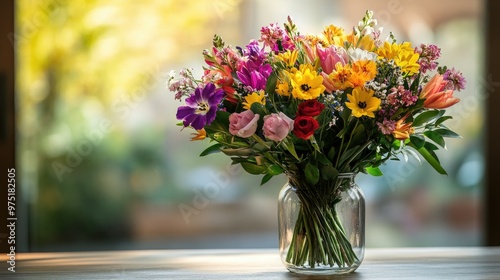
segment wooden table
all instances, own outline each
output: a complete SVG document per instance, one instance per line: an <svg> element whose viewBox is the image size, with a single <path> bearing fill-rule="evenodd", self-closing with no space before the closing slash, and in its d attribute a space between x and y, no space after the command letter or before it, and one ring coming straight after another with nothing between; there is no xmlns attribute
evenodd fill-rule
<svg viewBox="0 0 500 280"><path fill-rule="evenodd" d="M141 251L72 252L68 253L20 253L16 255L16 273L8 272L5 266L5 257L2 257L2 269L0 278L9 279L194 279L198 280L211 279L221 280L226 279L236 280L243 279L398 279L500 279L500 247L493 248L466 247L462 248L408 248L386 249L367 249L364 261L358 270L351 274L339 277L324 277L302 276L288 272L280 262L278 251L273 249L241 250L173 250Z"/></svg>

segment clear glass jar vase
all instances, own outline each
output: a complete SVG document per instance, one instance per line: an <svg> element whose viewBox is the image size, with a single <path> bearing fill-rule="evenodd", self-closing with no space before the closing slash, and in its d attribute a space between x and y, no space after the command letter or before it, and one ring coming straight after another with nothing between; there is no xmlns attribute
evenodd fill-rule
<svg viewBox="0 0 500 280"><path fill-rule="evenodd" d="M343 274L352 272L358 268L364 258L365 220L365 203L362 191L354 180L356 173L342 173L332 180L321 180L312 186L300 178L289 176L288 181L280 191L278 204L279 226L279 241L281 260L289 271L301 274L323 275L336 274Z"/></svg>

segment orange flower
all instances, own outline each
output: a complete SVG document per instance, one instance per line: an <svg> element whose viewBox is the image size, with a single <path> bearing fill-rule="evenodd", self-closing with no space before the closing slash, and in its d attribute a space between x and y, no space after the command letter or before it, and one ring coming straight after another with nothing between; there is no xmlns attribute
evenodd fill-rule
<svg viewBox="0 0 500 280"><path fill-rule="evenodd" d="M233 86L234 82L231 72L232 71L230 67L224 64L221 68L215 69L205 70L205 76L210 76L217 77L220 78L214 81L220 88L222 88L226 95L225 99L232 103L237 103L238 101L236 90Z"/></svg>
<svg viewBox="0 0 500 280"><path fill-rule="evenodd" d="M413 134L415 130L412 126L412 122L407 123L403 123L409 115L409 113L402 118L398 121L396 122L394 131L392 133L394 137L395 138L399 140L405 140L409 138L411 134Z"/></svg>
<svg viewBox="0 0 500 280"><path fill-rule="evenodd" d="M202 130L197 130L197 132L195 133L191 133L192 137L193 136L190 141L203 140L206 138L206 132L204 128L200 129Z"/></svg>
<svg viewBox="0 0 500 280"><path fill-rule="evenodd" d="M326 88L327 92L331 93L332 91L339 90L343 90L350 87L354 87L351 81L351 78L353 74L352 68L347 64L343 66L341 62L337 62L333 71L329 75L323 74L324 80L324 84Z"/></svg>
<svg viewBox="0 0 500 280"><path fill-rule="evenodd" d="M431 109L442 109L447 108L459 102L461 100L453 96L453 90L444 90L447 83L440 74L437 74L425 85L420 94L420 98L425 99L423 107Z"/></svg>

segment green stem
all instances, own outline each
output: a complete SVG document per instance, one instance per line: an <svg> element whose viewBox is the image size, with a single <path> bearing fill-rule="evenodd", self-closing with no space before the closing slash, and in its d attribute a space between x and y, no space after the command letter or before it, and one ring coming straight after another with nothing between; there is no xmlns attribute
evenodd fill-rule
<svg viewBox="0 0 500 280"><path fill-rule="evenodd" d="M335 194L331 195L335 199L322 197L322 194L314 191L301 191L297 193L301 202L301 205L286 260L291 263L297 266L302 266L307 265L313 269L316 265L325 265L342 267L349 266L358 260L348 239L346 233L334 208L335 205L331 205L330 201L339 201ZM324 191L328 188L323 188Z"/></svg>

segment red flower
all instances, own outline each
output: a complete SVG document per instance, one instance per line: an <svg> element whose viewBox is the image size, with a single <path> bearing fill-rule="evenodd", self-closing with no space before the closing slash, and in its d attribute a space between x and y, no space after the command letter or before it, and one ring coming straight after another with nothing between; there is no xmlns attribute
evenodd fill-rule
<svg viewBox="0 0 500 280"><path fill-rule="evenodd" d="M297 116L294 121L294 126L293 133L299 138L306 140L308 140L314 133L319 127L319 123L313 117L309 116Z"/></svg>
<svg viewBox="0 0 500 280"><path fill-rule="evenodd" d="M309 116L313 117L317 116L321 113L325 106L321 103L314 99L310 100L308 100L299 104L298 109L298 115L301 116Z"/></svg>

